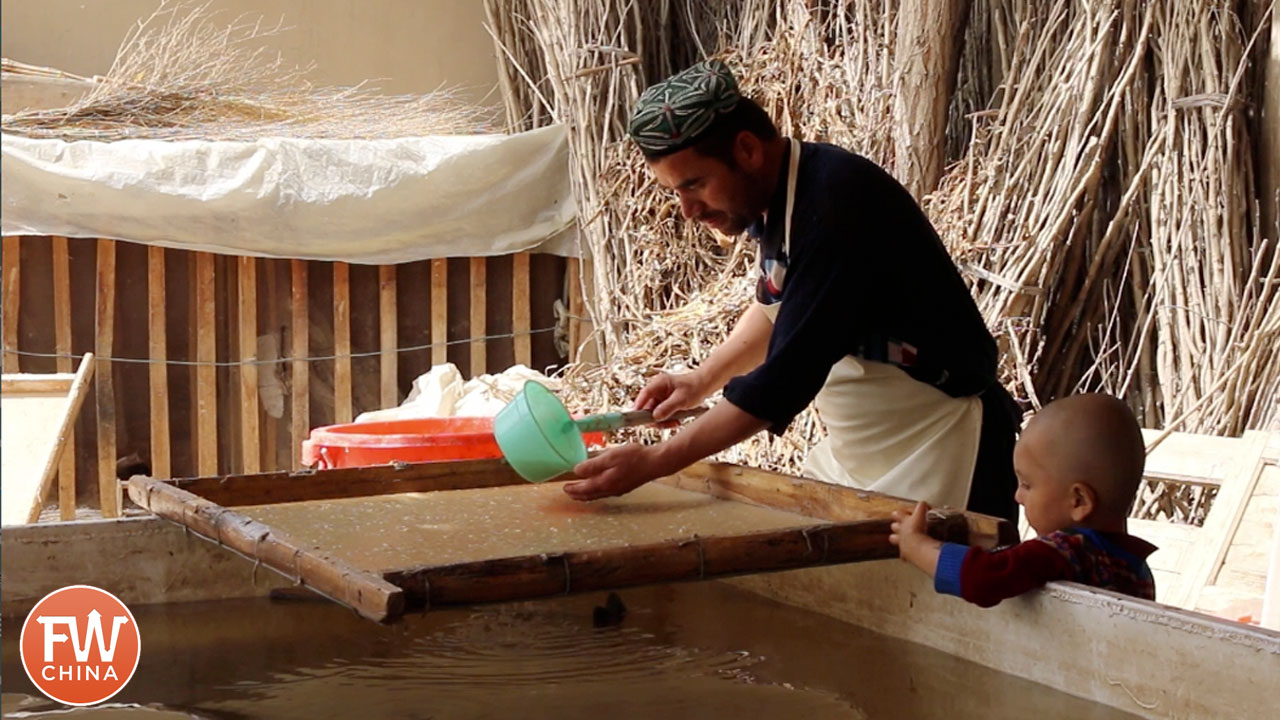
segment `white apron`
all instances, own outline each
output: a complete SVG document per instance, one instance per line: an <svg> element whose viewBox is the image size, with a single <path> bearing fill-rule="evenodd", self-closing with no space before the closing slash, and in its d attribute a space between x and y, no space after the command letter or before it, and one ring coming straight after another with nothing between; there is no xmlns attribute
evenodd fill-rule
<svg viewBox="0 0 1280 720"><path fill-rule="evenodd" d="M846 356L834 365L814 404L828 431L828 437L815 446L803 465L803 474L828 482L956 508L965 508L978 452L983 406L978 396L954 398L931 385L913 379L895 365ZM800 151L800 141L791 140L784 236L784 251L790 256L791 223ZM763 306L771 321L775 320L781 303Z"/></svg>

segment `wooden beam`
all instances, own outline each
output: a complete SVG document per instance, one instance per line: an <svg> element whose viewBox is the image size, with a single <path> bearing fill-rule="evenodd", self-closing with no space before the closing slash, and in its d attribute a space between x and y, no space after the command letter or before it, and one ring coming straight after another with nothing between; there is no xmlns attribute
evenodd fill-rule
<svg viewBox="0 0 1280 720"><path fill-rule="evenodd" d="M64 373L54 374L30 374L25 373L0 375L0 392L45 393L66 393L70 388L74 379L73 375Z"/></svg>
<svg viewBox="0 0 1280 720"><path fill-rule="evenodd" d="M334 386L335 418L337 423L349 423L353 419L351 363L349 267L347 263L335 262L333 266L334 318L334 355L337 356L334 362Z"/></svg>
<svg viewBox="0 0 1280 720"><path fill-rule="evenodd" d="M263 262L263 269L265 273L266 299L258 301L259 308L264 317L264 327L259 330L260 334L279 338L281 345L276 347L278 359L288 351L283 346L283 338L275 335L280 328L277 311L277 294L278 290L277 273L277 260L268 259ZM264 424L260 469L274 470L278 469L279 429L280 418L275 418L265 407L261 417ZM274 364L259 368L259 382L262 378L261 373L266 373L269 380L267 387L272 388L276 387L278 365Z"/></svg>
<svg viewBox="0 0 1280 720"><path fill-rule="evenodd" d="M1264 589L1260 625L1271 630L1280 630L1280 517L1273 519L1273 535L1271 543L1271 552ZM1280 472L1280 468L1273 466L1268 469L1273 472ZM1274 38L1280 41L1280 30ZM1280 433L1272 433L1279 436Z"/></svg>
<svg viewBox="0 0 1280 720"><path fill-rule="evenodd" d="M697 537L638 546L622 546L595 550L535 555L460 563L451 565L390 570L383 577L404 589L410 606L494 602L681 581L695 581L728 576L898 557L898 551L889 541L891 519L879 518L832 524L809 524L804 526L724 536ZM930 534L942 531L941 521L931 521Z"/></svg>
<svg viewBox="0 0 1280 720"><path fill-rule="evenodd" d="M515 363L527 366L532 365L532 338L529 332L531 328L530 261L530 253L522 252L515 255L512 260L512 326Z"/></svg>
<svg viewBox="0 0 1280 720"><path fill-rule="evenodd" d="M116 277L115 268L115 241L101 238L97 243L96 274L96 314L95 345L98 362L96 370L98 484L101 514L106 518L119 517L121 504L120 485L116 477L116 431L112 359L114 342L114 322Z"/></svg>
<svg viewBox="0 0 1280 720"><path fill-rule="evenodd" d="M128 482L130 498L139 505L162 517L185 526L197 534L232 550L358 612L361 616L380 622L395 620L403 613L405 605L403 592L375 575L350 565L341 560L302 546L280 531L168 484L150 478L136 477Z"/></svg>
<svg viewBox="0 0 1280 720"><path fill-rule="evenodd" d="M292 470L301 469L301 444L309 435L310 424L309 387L309 331L308 278L307 261L293 258L291 266L291 335L293 360L291 370L291 444L290 453Z"/></svg>
<svg viewBox="0 0 1280 720"><path fill-rule="evenodd" d="M476 377L487 372L487 340L479 339L486 335L486 297L487 283L486 260L482 257L472 257L470 261L470 334L473 339L470 345L470 376Z"/></svg>
<svg viewBox="0 0 1280 720"><path fill-rule="evenodd" d="M369 496L402 493L517 485L525 483L503 460L485 459L440 463L436 462L293 472L280 472L249 475L215 476L175 480L170 484L227 507Z"/></svg>
<svg viewBox="0 0 1280 720"><path fill-rule="evenodd" d="M257 285L256 258L241 256L238 260L238 315L240 364L239 368L241 419L241 443L243 470L247 473L257 473L261 467L261 455L259 425L258 367L255 363L257 359Z"/></svg>
<svg viewBox="0 0 1280 720"><path fill-rule="evenodd" d="M19 357L16 353L19 348L20 278L20 238L15 236L3 237L0 249L0 265L2 265L3 299L3 360L1 364L3 373L20 373Z"/></svg>
<svg viewBox="0 0 1280 720"><path fill-rule="evenodd" d="M1201 536L1207 540L1195 548L1186 563L1178 593L1166 597L1163 602L1190 610L1195 610L1203 587L1214 582L1235 536L1249 499L1252 495L1265 465L1264 454L1270 434L1263 431L1247 431L1244 435L1244 445L1233 458L1232 468L1224 479L1205 519Z"/></svg>
<svg viewBox="0 0 1280 720"><path fill-rule="evenodd" d="M67 452L69 438L87 393L89 383L94 371L93 353L86 353L67 391L67 405L59 426L53 449L43 469L36 499L26 518L26 523L35 523L39 518L44 505L44 499L52 487L54 478L58 473L62 462L62 458ZM71 513L74 517L74 497ZM60 497L60 512L62 507L62 502Z"/></svg>
<svg viewBox="0 0 1280 720"><path fill-rule="evenodd" d="M148 246L148 327L149 345L150 419L151 451L150 455L152 471L157 477L168 478L172 476L170 461L170 421L169 417L167 368L165 249L158 246Z"/></svg>
<svg viewBox="0 0 1280 720"><path fill-rule="evenodd" d="M581 281L581 261L577 258L567 258L569 320L568 322L569 362L577 361L581 342L581 319L583 312L583 299Z"/></svg>
<svg viewBox="0 0 1280 720"><path fill-rule="evenodd" d="M447 258L431 259L431 316L430 339L432 346L432 366L447 363L448 318Z"/></svg>
<svg viewBox="0 0 1280 720"><path fill-rule="evenodd" d="M398 372L397 310L396 303L397 278L395 265L381 265L379 269L380 370L381 390L380 400L382 408L391 408L399 405Z"/></svg>
<svg viewBox="0 0 1280 720"><path fill-rule="evenodd" d="M199 251L195 256L195 278L196 298L194 312L197 330L196 351L197 363L196 401L197 411L197 472L205 476L218 473L218 455L216 343L215 268L214 255Z"/></svg>
<svg viewBox="0 0 1280 720"><path fill-rule="evenodd" d="M55 236L51 238L52 250L52 266L54 303L55 353L59 356L56 360L56 368L59 373L72 373L72 352L69 242L66 237ZM66 444L68 450L64 452L58 472L59 514L62 521L74 520L77 505L76 488L76 448L74 423L68 430Z"/></svg>

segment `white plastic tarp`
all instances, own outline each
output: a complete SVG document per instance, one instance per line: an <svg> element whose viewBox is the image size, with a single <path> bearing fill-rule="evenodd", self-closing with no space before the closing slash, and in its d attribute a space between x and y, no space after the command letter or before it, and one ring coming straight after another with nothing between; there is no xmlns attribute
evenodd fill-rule
<svg viewBox="0 0 1280 720"><path fill-rule="evenodd" d="M47 235L112 238L168 247L232 254L386 264L445 257L497 255L532 249L572 256L579 254L570 229L577 213L569 182L566 129L559 125L514 135L447 136L376 140L313 140L270 138L253 142L133 140L101 142L36 139L3 135L0 221L4 235Z"/></svg>

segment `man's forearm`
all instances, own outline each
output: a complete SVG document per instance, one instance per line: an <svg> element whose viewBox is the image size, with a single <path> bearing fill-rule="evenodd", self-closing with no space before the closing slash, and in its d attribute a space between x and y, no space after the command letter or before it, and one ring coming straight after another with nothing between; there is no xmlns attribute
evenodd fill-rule
<svg viewBox="0 0 1280 720"><path fill-rule="evenodd" d="M749 372L762 364L765 358L773 325L765 313L764 306L753 301L724 342L712 352L696 371L702 375L709 393L722 387L732 378Z"/></svg>
<svg viewBox="0 0 1280 720"><path fill-rule="evenodd" d="M769 423L753 416L727 401L718 403L709 411L668 440L653 447L660 459L658 476L670 475L708 456L732 446L768 427Z"/></svg>

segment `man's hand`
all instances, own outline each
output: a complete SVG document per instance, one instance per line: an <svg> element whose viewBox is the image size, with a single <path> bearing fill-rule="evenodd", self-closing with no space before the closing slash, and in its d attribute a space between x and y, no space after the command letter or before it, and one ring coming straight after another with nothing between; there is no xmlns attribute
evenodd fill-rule
<svg viewBox="0 0 1280 720"><path fill-rule="evenodd" d="M679 374L661 373L650 380L636 398L635 409L652 411L656 421L664 420L674 412L698 406L709 393L706 388L700 373L695 371Z"/></svg>
<svg viewBox="0 0 1280 720"><path fill-rule="evenodd" d="M890 543L898 547L901 559L915 565L932 577L935 573L941 548L941 543L927 535L927 514L930 509L928 504L921 500L909 515L901 510L892 512L893 521L889 538Z"/></svg>
<svg viewBox="0 0 1280 720"><path fill-rule="evenodd" d="M573 471L581 480L570 482L564 486L564 491L575 500L586 501L626 494L647 482L667 474L659 467L656 446L646 446L632 443L608 449L594 457L577 465Z"/></svg>

